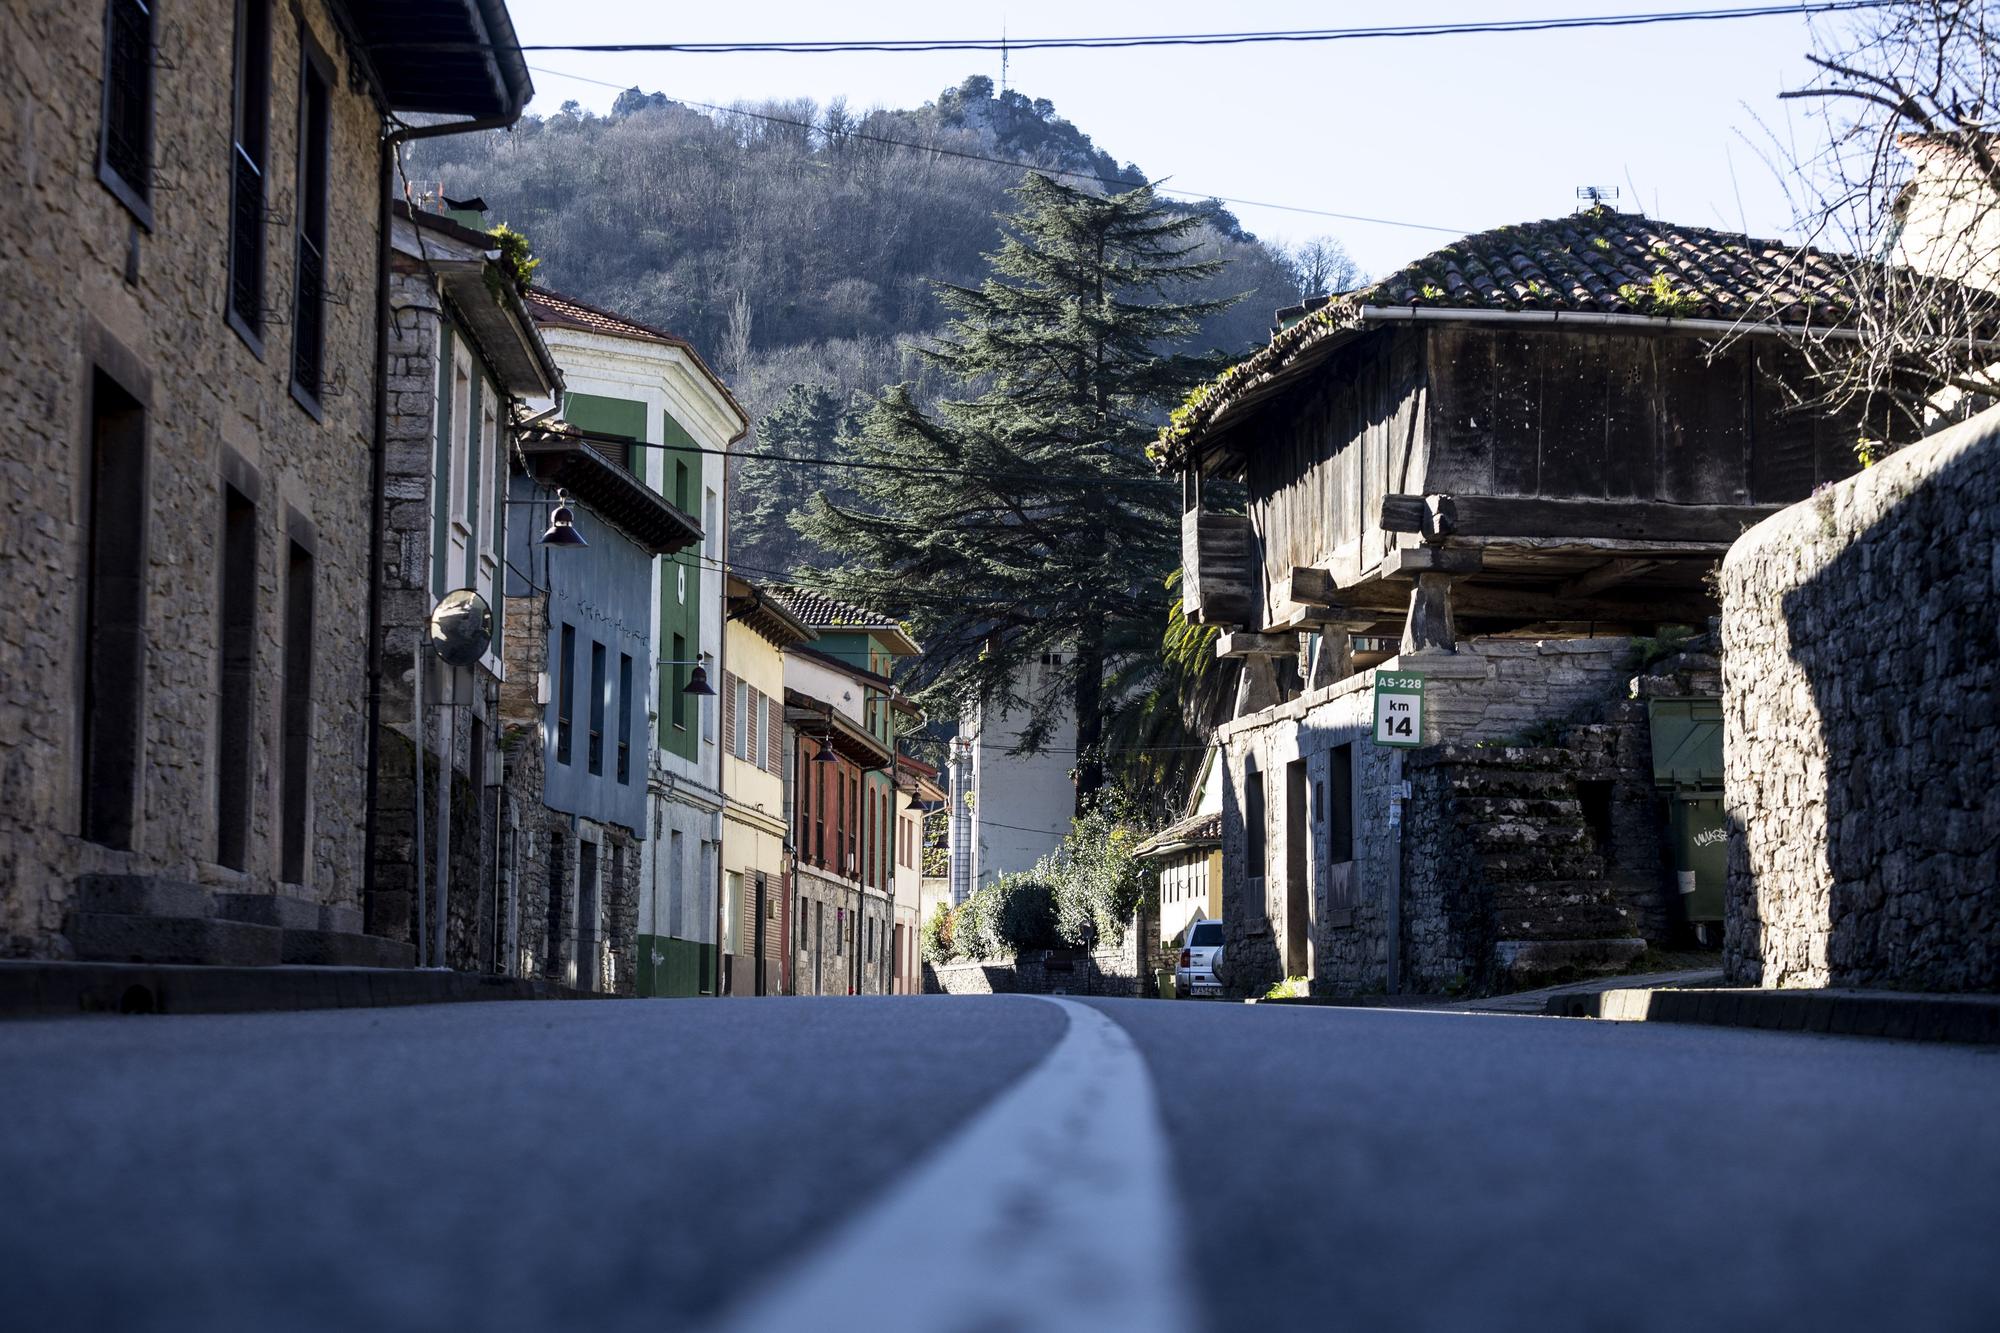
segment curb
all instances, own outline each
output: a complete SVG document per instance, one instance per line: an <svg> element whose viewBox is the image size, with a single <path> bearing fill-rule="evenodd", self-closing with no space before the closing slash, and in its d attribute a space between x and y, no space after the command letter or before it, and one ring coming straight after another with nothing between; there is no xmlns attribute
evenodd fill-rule
<svg viewBox="0 0 2000 1333"><path fill-rule="evenodd" d="M301 966L237 967L180 965L55 962L0 962L0 1018L62 1017L89 1014L206 1014L377 1007L501 1000L608 999L615 997L580 991L548 981L429 970Z"/></svg>
<svg viewBox="0 0 2000 1333"><path fill-rule="evenodd" d="M1593 994L1552 996L1543 1012L1549 1016L1597 1018L1613 1021L1690 1024L1968 1044L2000 1044L2000 996L1931 994L1834 989L1711 988L1707 989L1612 989Z"/></svg>

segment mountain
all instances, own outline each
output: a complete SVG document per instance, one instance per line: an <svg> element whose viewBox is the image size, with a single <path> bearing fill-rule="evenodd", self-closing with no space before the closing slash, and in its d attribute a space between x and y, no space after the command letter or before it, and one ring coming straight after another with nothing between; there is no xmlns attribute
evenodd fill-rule
<svg viewBox="0 0 2000 1333"><path fill-rule="evenodd" d="M905 379L925 388L925 366L901 346L939 328L945 319L932 282L976 285L999 238L996 216L1010 211L1025 166L1079 175L1112 192L1144 181L1138 166L1119 163L1050 105L975 76L916 109L853 111L844 103L774 102L710 110L630 89L601 117L569 103L555 115L526 118L511 132L420 140L405 156L409 177L455 198L483 196L489 219L521 231L542 262L536 282L685 335L727 376L759 418L786 400L794 385L819 386L841 402ZM1208 321L1184 351L1246 352L1266 339L1273 309L1299 299L1300 267L1292 257L1244 232L1227 210L1212 202L1176 206L1205 219L1201 242L1225 267L1188 297L1246 296ZM797 552L772 549L753 563L785 568Z"/></svg>

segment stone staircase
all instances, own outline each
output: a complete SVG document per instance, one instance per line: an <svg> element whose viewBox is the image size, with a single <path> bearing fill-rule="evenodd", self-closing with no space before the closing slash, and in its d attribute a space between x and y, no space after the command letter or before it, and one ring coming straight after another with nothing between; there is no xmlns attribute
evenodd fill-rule
<svg viewBox="0 0 2000 1333"><path fill-rule="evenodd" d="M1559 973L1612 973L1632 963L1647 947L1620 902L1619 885L1606 877L1604 859L1587 824L1571 773L1574 758L1562 748L1447 746L1431 762L1459 847L1453 859L1468 882L1461 887L1465 940L1481 956L1473 960L1489 988L1515 988Z"/></svg>
<svg viewBox="0 0 2000 1333"><path fill-rule="evenodd" d="M414 966L414 946L364 934L359 910L327 907L280 895L216 893L204 885L147 875L100 874L81 876L65 934L78 961L259 966L286 964L404 968Z"/></svg>

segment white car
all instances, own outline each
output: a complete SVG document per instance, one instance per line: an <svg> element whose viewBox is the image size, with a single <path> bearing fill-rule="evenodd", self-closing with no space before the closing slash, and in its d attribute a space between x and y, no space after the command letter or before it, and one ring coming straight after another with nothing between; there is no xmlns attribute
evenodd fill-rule
<svg viewBox="0 0 2000 1333"><path fill-rule="evenodd" d="M1189 923L1179 955L1176 971L1176 996L1221 996L1222 986L1215 971L1222 958L1224 938L1222 922L1214 919L1197 919Z"/></svg>

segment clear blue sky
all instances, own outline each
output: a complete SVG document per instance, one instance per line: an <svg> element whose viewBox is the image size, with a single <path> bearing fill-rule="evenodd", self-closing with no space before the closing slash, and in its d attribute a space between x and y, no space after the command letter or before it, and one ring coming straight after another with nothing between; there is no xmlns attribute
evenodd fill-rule
<svg viewBox="0 0 2000 1333"><path fill-rule="evenodd" d="M1271 46L1014 54L1007 82L1030 97L1046 97L1109 152L1178 188L1469 231L1570 212L1578 185L1612 185L1645 212L1678 221L1782 236L1792 218L1767 156L1770 130L1804 139L1814 126L1776 92L1802 82L1808 21L1788 17L1610 30ZM1012 0L983 7L929 3L670 5L610 0L509 0L523 43L999 36L1056 36L1288 28L1700 8L1698 0L1405 0L1401 3L1053 3ZM917 105L974 72L1000 78L998 54L530 54L542 114L571 99L603 111L615 90L559 76L554 70L706 103L845 96L853 107ZM1249 229L1275 240L1335 234L1368 272L1379 275L1451 239L1446 234L1232 205Z"/></svg>

